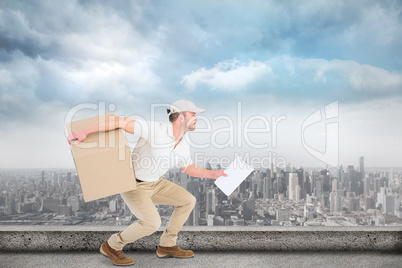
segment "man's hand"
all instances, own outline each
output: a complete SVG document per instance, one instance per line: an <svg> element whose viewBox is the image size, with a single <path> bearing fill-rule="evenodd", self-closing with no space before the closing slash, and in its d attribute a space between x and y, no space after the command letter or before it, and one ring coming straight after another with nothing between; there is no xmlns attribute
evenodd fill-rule
<svg viewBox="0 0 402 268"><path fill-rule="evenodd" d="M227 177L228 175L224 173L224 170L218 170L214 171L205 169L198 166L193 163L189 166L184 168L181 168L182 171L189 175L194 177L207 178L211 178L216 179L221 176L223 176Z"/></svg>
<svg viewBox="0 0 402 268"><path fill-rule="evenodd" d="M80 130L81 131L74 131L72 134L68 135L67 140L68 138L68 142L70 145L72 140L76 140L77 141L73 144L77 144L84 140L87 136L87 135L84 131Z"/></svg>
<svg viewBox="0 0 402 268"><path fill-rule="evenodd" d="M216 179L220 177L221 176L227 177L228 175L224 173L224 170L216 170L218 171L213 171L212 176L213 179Z"/></svg>

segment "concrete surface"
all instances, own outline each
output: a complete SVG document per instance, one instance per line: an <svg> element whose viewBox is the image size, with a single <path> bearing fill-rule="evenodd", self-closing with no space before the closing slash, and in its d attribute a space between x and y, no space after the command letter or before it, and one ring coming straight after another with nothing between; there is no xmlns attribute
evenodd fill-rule
<svg viewBox="0 0 402 268"><path fill-rule="evenodd" d="M378 267L385 268L395 268L402 267L402 255L397 253L363 252L207 252L195 252L195 257L190 259L161 259L157 258L154 252L126 252L127 256L134 258L136 265L128 267L150 267L154 268L161 267L173 267L177 268L184 267L217 267L221 268L228 267L304 267L340 267L344 268L349 267L357 268L364 267L374 268ZM74 267L98 268L107 267L114 267L108 258L96 252L31 252L19 253L13 252L11 253L0 253L0 267L4 268L27 267L50 267L54 268L63 267L67 268Z"/></svg>
<svg viewBox="0 0 402 268"><path fill-rule="evenodd" d="M177 243L184 248L190 248L197 251L317 251L379 251L402 252L402 227L272 227L268 226L252 227L198 227L184 227L180 233ZM114 233L126 227L124 226L115 226L111 227L99 226L0 226L0 251L97 251L100 245ZM135 251L154 251L158 243L163 227L157 232L126 246L124 250Z"/></svg>

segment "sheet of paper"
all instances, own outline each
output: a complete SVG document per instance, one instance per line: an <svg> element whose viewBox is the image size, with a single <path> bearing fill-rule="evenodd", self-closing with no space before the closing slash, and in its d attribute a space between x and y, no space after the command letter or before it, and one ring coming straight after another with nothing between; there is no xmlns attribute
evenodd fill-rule
<svg viewBox="0 0 402 268"><path fill-rule="evenodd" d="M217 179L216 179L215 183L220 189L224 193L228 196L233 193L233 192L247 177L254 169L243 161L240 157L236 156L232 163L228 166L224 173L228 175L227 177L221 176Z"/></svg>

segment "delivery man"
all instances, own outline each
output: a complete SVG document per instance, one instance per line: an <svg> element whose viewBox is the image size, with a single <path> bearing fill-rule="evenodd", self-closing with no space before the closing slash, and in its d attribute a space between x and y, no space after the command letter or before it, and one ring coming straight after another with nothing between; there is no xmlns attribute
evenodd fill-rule
<svg viewBox="0 0 402 268"><path fill-rule="evenodd" d="M175 208L170 218L169 225L163 233L156 253L159 258L167 257L188 258L195 256L192 250L182 250L176 243L177 235L193 209L196 202L195 197L182 187L170 181L163 179L163 175L172 167L177 166L184 172L193 177L212 178L216 179L221 176L227 176L223 170L212 171L204 169L194 164L191 159L189 145L184 134L195 129L197 121L196 113L201 113L205 111L197 107L191 102L186 100L179 100L172 104L168 112L170 122L149 122L121 117L114 117L75 132L68 136L68 141L76 140L76 144L82 141L91 133L102 131L107 131L120 128L129 133L136 135L139 139L133 151L133 161L137 185L137 189L120 194L132 212L139 220L120 232L113 235L101 245L100 252L111 259L114 265L134 265L134 260L125 256L122 250L125 244L133 242L157 231L161 224L161 219L154 204L173 205Z"/></svg>

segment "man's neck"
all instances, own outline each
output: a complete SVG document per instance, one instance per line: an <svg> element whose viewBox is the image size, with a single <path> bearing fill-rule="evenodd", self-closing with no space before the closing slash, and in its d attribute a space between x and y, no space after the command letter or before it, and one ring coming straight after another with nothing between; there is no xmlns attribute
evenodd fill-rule
<svg viewBox="0 0 402 268"><path fill-rule="evenodd" d="M182 125L178 123L172 123L173 129L173 135L175 139L176 144L176 146L185 134L187 131L185 129L184 125Z"/></svg>

